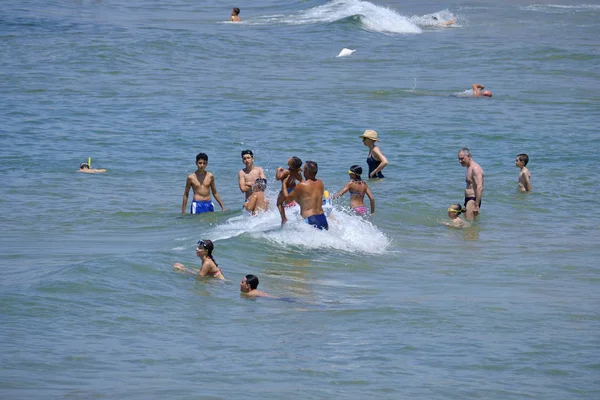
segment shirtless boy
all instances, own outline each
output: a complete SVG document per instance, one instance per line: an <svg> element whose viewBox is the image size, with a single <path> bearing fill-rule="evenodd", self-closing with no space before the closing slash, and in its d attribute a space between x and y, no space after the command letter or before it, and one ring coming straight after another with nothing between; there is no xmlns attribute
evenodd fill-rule
<svg viewBox="0 0 600 400"><path fill-rule="evenodd" d="M302 162L300 158L293 156L288 161L288 169L286 170L281 167L278 168L276 174L276 180L286 181L287 189L287 193L292 192L296 186L297 182L302 182L303 178L301 172ZM287 221L284 207L288 207L296 204L292 202L285 204L284 203L283 191L280 191L277 200L277 207L280 213L282 223L282 227Z"/></svg>
<svg viewBox="0 0 600 400"><path fill-rule="evenodd" d="M256 215L261 212L268 210L269 202L266 198L264 192L267 186L267 180L264 178L257 178L253 186L253 192L246 203L244 203L244 208L253 215Z"/></svg>
<svg viewBox="0 0 600 400"><path fill-rule="evenodd" d="M484 174L482 169L472 158L468 148L461 148L458 153L458 158L459 162L462 166L467 168L465 176L466 183L464 207L466 208L465 215L466 220L473 220L479 213L482 198L484 181Z"/></svg>
<svg viewBox="0 0 600 400"><path fill-rule="evenodd" d="M304 167L303 172L306 180L297 184L294 190L288 193L287 182L286 178L282 180L282 193L285 202L296 201L300 205L302 218L305 218L307 223L321 230L328 230L328 224L322 208L324 191L324 183L315 177L318 172L318 166L316 162L312 161L306 161Z"/></svg>
<svg viewBox="0 0 600 400"><path fill-rule="evenodd" d="M518 187L519 191L526 192L531 191L532 187L530 179L530 172L526 166L528 162L528 155L523 153L516 156L515 165L521 170L519 175L518 182Z"/></svg>
<svg viewBox="0 0 600 400"><path fill-rule="evenodd" d="M231 22L241 22L241 18L239 17L240 9L236 7L237 8L233 8L232 11L230 19Z"/></svg>
<svg viewBox="0 0 600 400"><path fill-rule="evenodd" d="M183 196L182 209L181 213L185 214L190 189L193 189L194 196L191 206L191 214L196 214L214 211L214 206L211 200L211 192L224 212L225 209L216 188L214 175L204 169L208 166L208 156L204 153L199 153L196 158L197 171L191 174L187 177L186 184Z"/></svg>
<svg viewBox="0 0 600 400"><path fill-rule="evenodd" d="M266 179L263 168L254 165L254 161L253 152L248 149L241 152L242 161L246 167L239 171L238 175L239 185L240 191L244 193L246 202L254 190L252 190L253 185L258 178Z"/></svg>

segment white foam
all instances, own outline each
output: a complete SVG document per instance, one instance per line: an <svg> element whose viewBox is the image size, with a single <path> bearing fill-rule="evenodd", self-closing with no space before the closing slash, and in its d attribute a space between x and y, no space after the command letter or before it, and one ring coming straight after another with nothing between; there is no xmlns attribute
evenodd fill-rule
<svg viewBox="0 0 600 400"><path fill-rule="evenodd" d="M271 24L275 23L299 25L305 24L328 23L339 21L352 16L360 16L364 28L370 31L388 33L421 33L421 29L406 17L391 9L373 4L367 1L355 0L334 0L322 5L288 15L275 15L259 17L247 22L254 24Z"/></svg>
<svg viewBox="0 0 600 400"><path fill-rule="evenodd" d="M242 235L247 235L260 240L265 240L282 247L295 246L311 249L332 249L354 253L367 253L378 254L385 253L390 245L390 240L374 225L366 219L349 213L345 210L334 206L334 210L328 219L329 231L321 231L309 225L301 218L298 206L286 208L287 223L282 229L279 212L275 208L275 200L272 200L270 210L255 216L244 214L229 218L225 223L216 226L205 235L215 241L222 240Z"/></svg>

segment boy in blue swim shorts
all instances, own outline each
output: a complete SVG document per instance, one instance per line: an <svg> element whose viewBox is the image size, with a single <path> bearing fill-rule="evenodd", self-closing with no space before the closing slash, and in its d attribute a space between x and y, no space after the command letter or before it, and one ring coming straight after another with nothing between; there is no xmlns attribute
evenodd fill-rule
<svg viewBox="0 0 600 400"><path fill-rule="evenodd" d="M193 189L194 197L190 209L191 214L196 214L214 211L214 206L211 200L211 190L213 196L224 212L225 209L216 188L214 175L205 169L208 163L208 156L204 153L199 153L196 158L197 171L191 174L187 177L183 198L181 213L185 215L190 189Z"/></svg>
<svg viewBox="0 0 600 400"><path fill-rule="evenodd" d="M313 161L306 161L303 170L305 181L297 183L294 190L288 194L287 179L282 179L282 193L284 202L290 202L295 200L300 206L302 216L308 224L322 230L328 230L327 218L324 214L322 206L323 205L324 185L322 181L316 178L318 167L317 163Z"/></svg>

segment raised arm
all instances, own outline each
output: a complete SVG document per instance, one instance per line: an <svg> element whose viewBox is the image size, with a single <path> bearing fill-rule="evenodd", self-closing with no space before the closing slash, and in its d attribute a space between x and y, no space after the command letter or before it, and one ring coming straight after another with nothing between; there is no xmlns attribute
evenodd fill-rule
<svg viewBox="0 0 600 400"><path fill-rule="evenodd" d="M338 193L332 195L331 198L332 200L340 197L343 195L350 189L352 182L348 182Z"/></svg>
<svg viewBox="0 0 600 400"><path fill-rule="evenodd" d="M472 83L472 88L474 95L478 95L480 94L480 90L483 90L484 88L484 86L480 84L474 83L473 85Z"/></svg>
<svg viewBox="0 0 600 400"><path fill-rule="evenodd" d="M187 181L186 179L186 184L183 196L182 207L181 213L184 214L186 213L187 202L188 200L189 192L191 188L191 179L188 175Z"/></svg>
<svg viewBox="0 0 600 400"><path fill-rule="evenodd" d="M288 177L289 175L289 170L287 170L281 167L278 167L276 173L276 180L282 180Z"/></svg>

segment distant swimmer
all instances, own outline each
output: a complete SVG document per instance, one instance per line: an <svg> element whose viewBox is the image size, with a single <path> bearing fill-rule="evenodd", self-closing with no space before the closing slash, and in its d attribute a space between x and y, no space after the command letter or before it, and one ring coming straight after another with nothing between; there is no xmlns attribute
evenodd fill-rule
<svg viewBox="0 0 600 400"><path fill-rule="evenodd" d="M183 264L177 263L172 264L174 268L189 275L202 278L207 277L223 280L225 279L221 269L216 262L212 254L214 247L214 245L212 241L204 239L197 242L196 254L202 261L202 265L200 269L191 268L191 269L186 268Z"/></svg>
<svg viewBox="0 0 600 400"><path fill-rule="evenodd" d="M183 196L181 213L185 215L190 189L193 189L193 199L190 210L191 214L196 214L208 212L214 212L214 205L211 200L211 192L224 212L225 209L216 188L215 179L214 175L206 170L208 163L208 156L204 153L198 153L196 159L197 171L189 175L187 178Z"/></svg>
<svg viewBox="0 0 600 400"><path fill-rule="evenodd" d="M459 215L465 211L463 207L459 203L455 203L449 206L447 211L450 221L445 221L441 223L447 226L457 228L462 228L469 227L470 223L460 218Z"/></svg>
<svg viewBox="0 0 600 400"><path fill-rule="evenodd" d="M316 162L312 161L305 161L303 172L306 180L297 184L294 190L288 193L287 182L286 178L282 180L282 192L285 202L296 201L300 206L302 216L308 224L313 226L321 230L328 230L328 223L322 207L324 194L324 185L322 181L316 178L318 171L318 166Z"/></svg>
<svg viewBox="0 0 600 400"><path fill-rule="evenodd" d="M468 220L473 220L479 213L481 205L484 181L484 173L480 165L473 160L472 160L470 152L468 148L461 148L458 153L458 158L459 162L462 166L467 168L465 175L466 184L464 205L466 209L465 214L465 218Z"/></svg>
<svg viewBox="0 0 600 400"><path fill-rule="evenodd" d="M238 7L232 9L230 20L232 22L240 22L242 21L240 17L239 16L240 12L240 8L236 8Z"/></svg>
<svg viewBox="0 0 600 400"><path fill-rule="evenodd" d="M244 204L244 208L253 215L256 215L261 212L267 211L269 207L269 202L265 195L265 190L267 186L267 180L264 178L259 178L255 180L253 187L253 193Z"/></svg>
<svg viewBox="0 0 600 400"><path fill-rule="evenodd" d="M367 160L367 164L369 169L369 178L385 178L381 171L388 165L388 161L381 151L380 148L376 146L376 142L379 142L378 137L378 133L373 130L365 130L363 134L358 138L362 138L363 144L369 148L369 152Z"/></svg>
<svg viewBox="0 0 600 400"><path fill-rule="evenodd" d="M349 191L351 196L350 201L350 205L354 213L358 215L367 215L367 209L364 203L364 199L365 193L370 200L371 215L375 215L375 203L374 198L366 182L361 179L362 169L359 165L352 165L348 172L350 178L350 182L348 182L342 190L332 196L332 200L338 198Z"/></svg>
<svg viewBox="0 0 600 400"><path fill-rule="evenodd" d="M276 172L276 180L282 181L286 179L287 193L292 192L296 186L297 182L301 182L304 180L302 176L302 161L300 158L293 156L287 161L288 168L287 170L281 167L278 168ZM277 200L277 207L280 213L282 223L282 227L287 222L287 218L285 212L285 207L295 206L297 203L293 201L286 203L284 200L283 191L279 192Z"/></svg>
<svg viewBox="0 0 600 400"><path fill-rule="evenodd" d="M248 200L253 191L252 192L253 185L256 179L261 178L266 179L266 177L263 168L254 165L254 158L253 153L250 149L246 149L241 152L242 161L246 168L241 169L238 174L238 180L240 191L244 193L246 201Z"/></svg>
<svg viewBox="0 0 600 400"><path fill-rule="evenodd" d="M104 173L108 171L105 169L91 169L89 164L85 162L84 162L80 164L80 166L78 172L94 174L95 173Z"/></svg>
<svg viewBox="0 0 600 400"><path fill-rule="evenodd" d="M257 289L259 282L258 277L254 275L248 274L242 280L240 284L240 291L242 295L249 297L260 297L277 298L265 292L264 292Z"/></svg>
<svg viewBox="0 0 600 400"><path fill-rule="evenodd" d="M445 22L440 21L436 16L432 16L432 19L436 21L439 21L438 23L437 25L442 26L448 26L452 25L456 22L456 18L454 18L448 21L443 21Z"/></svg>
<svg viewBox="0 0 600 400"><path fill-rule="evenodd" d="M473 96L476 97L492 97L492 92L489 90L484 90L484 86L479 84L474 83L476 84L472 84Z"/></svg>
<svg viewBox="0 0 600 400"><path fill-rule="evenodd" d="M518 190L524 192L528 192L532 190L532 186L530 178L531 178L530 172L526 166L528 163L529 158L528 155L523 153L516 156L515 165L521 170L519 175L518 182Z"/></svg>

